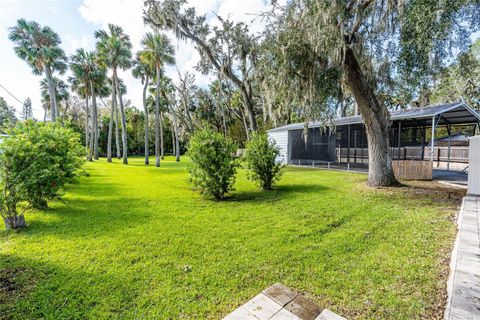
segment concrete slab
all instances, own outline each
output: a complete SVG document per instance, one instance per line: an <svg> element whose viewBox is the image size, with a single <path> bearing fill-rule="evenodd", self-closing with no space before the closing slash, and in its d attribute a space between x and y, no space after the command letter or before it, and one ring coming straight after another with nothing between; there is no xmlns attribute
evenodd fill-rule
<svg viewBox="0 0 480 320"><path fill-rule="evenodd" d="M264 294L279 304L283 307L293 300L298 294L281 284L276 284L266 289L262 292Z"/></svg>
<svg viewBox="0 0 480 320"><path fill-rule="evenodd" d="M340 316L333 312L328 309L324 309L321 313L315 320L346 320L345 318Z"/></svg>
<svg viewBox="0 0 480 320"><path fill-rule="evenodd" d="M268 297L261 293L246 303L243 308L247 310L256 317L261 320L266 320L271 319L271 317L282 309L282 306L278 304Z"/></svg>
<svg viewBox="0 0 480 320"><path fill-rule="evenodd" d="M303 296L299 294L295 299L285 306L285 309L291 312L300 318L304 320L314 320L322 312L322 308L317 305Z"/></svg>
<svg viewBox="0 0 480 320"><path fill-rule="evenodd" d="M272 317L271 320L303 320L292 313L285 309L282 309Z"/></svg>
<svg viewBox="0 0 480 320"><path fill-rule="evenodd" d="M478 205L479 201L477 197L468 196L464 198L457 222L458 231L451 257L450 270L450 274L448 282L448 295L447 306L445 312L445 319L450 320L457 320L480 319L480 209Z"/></svg>
<svg viewBox="0 0 480 320"><path fill-rule="evenodd" d="M243 305L225 317L224 320L314 320L345 320L331 311L320 307L312 301L300 294L292 290L281 284L276 284L266 289ZM322 311L325 311L322 318L318 318Z"/></svg>
<svg viewBox="0 0 480 320"><path fill-rule="evenodd" d="M235 310L224 318L224 320L259 320L259 319L249 312L249 311L242 307L239 308Z"/></svg>

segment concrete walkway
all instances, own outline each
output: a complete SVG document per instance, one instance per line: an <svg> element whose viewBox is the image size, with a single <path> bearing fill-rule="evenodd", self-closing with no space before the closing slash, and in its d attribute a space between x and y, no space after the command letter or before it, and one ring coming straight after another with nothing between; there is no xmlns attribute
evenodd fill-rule
<svg viewBox="0 0 480 320"><path fill-rule="evenodd" d="M225 317L224 320L345 320L345 318L341 317L329 310L321 308L313 302L302 295L298 294L286 287L280 284L276 284L268 288L234 311Z"/></svg>
<svg viewBox="0 0 480 320"><path fill-rule="evenodd" d="M458 217L458 232L451 258L450 271L450 276L448 282L448 299L445 314L445 319L450 320L457 320L480 319L480 197L466 196L463 201L463 204Z"/></svg>

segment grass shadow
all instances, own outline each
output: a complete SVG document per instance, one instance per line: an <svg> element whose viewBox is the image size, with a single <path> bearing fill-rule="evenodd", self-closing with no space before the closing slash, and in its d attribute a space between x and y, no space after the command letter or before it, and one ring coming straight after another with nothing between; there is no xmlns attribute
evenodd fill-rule
<svg viewBox="0 0 480 320"><path fill-rule="evenodd" d="M248 190L234 191L230 196L225 199L228 201L257 202L268 202L277 201L280 199L294 198L299 196L301 193L302 195L309 194L318 194L324 192L330 188L326 186L317 184L291 184L289 185L278 185L272 190L263 190L259 188L255 190Z"/></svg>
<svg viewBox="0 0 480 320"><path fill-rule="evenodd" d="M76 319L80 313L91 319L117 317L135 306L135 301L139 293L139 289L133 286L122 278L122 273L112 273L106 265L103 272L90 272L85 269L73 267L66 262L53 263L48 261L36 259L34 260L8 254L0 254L0 319L43 319L48 313L48 318L55 319ZM99 285L109 287L110 292L116 292L115 298L106 301L102 299L102 291L97 290ZM57 279L65 279L66 281L59 283ZM35 306L31 305L31 301L35 301Z"/></svg>

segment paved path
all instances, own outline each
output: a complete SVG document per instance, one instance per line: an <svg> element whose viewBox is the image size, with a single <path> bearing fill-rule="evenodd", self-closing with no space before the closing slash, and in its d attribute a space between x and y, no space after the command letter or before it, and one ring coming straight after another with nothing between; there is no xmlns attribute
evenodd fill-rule
<svg viewBox="0 0 480 320"><path fill-rule="evenodd" d="M225 317L224 320L346 320L327 309L323 309L302 295L298 294L284 286L280 284L276 284L268 288L234 311Z"/></svg>
<svg viewBox="0 0 480 320"><path fill-rule="evenodd" d="M480 197L466 196L463 201L463 204L458 217L458 232L451 258L450 273L448 284L448 300L445 315L445 319L450 320L457 320L480 319Z"/></svg>

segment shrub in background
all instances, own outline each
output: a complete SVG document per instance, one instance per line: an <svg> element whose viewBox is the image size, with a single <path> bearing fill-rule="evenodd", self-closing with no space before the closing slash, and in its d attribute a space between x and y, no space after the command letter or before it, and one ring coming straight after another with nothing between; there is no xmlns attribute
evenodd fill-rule
<svg viewBox="0 0 480 320"><path fill-rule="evenodd" d="M84 150L80 143L79 135L57 123L41 123L34 121L27 121L19 124L11 130L9 137L4 138L0 145L0 170L4 171L3 176L8 175L17 186L19 193L35 208L46 208L48 200L58 196L59 191L65 184L73 179L83 162L82 158Z"/></svg>
<svg viewBox="0 0 480 320"><path fill-rule="evenodd" d="M239 165L238 161L235 157L236 145L231 139L225 137L221 134L213 132L209 130L196 131L190 140L187 153L192 162L189 167L189 171L190 175L189 180L195 190L197 190L203 195L207 197L212 197L217 200L223 199L228 192L233 189L236 171Z"/></svg>
<svg viewBox="0 0 480 320"><path fill-rule="evenodd" d="M257 183L263 190L271 190L275 182L279 180L281 176L281 164L277 163L276 160L280 153L279 147L272 141L269 140L266 134L253 134L246 146L244 158L247 166L249 178Z"/></svg>

